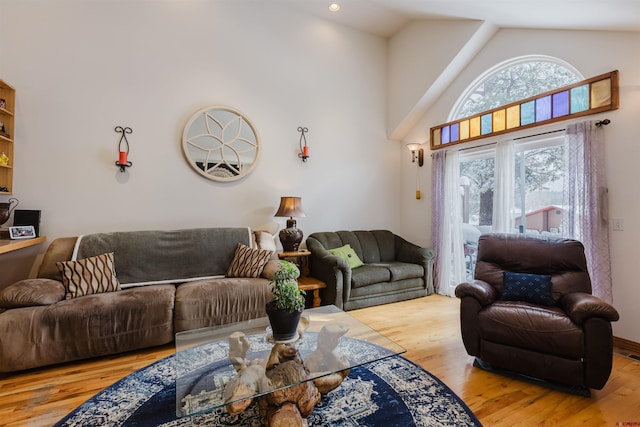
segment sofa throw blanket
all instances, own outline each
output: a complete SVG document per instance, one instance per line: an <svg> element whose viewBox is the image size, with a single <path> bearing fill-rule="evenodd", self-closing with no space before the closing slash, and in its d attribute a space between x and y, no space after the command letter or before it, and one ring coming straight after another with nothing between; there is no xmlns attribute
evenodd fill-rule
<svg viewBox="0 0 640 427"><path fill-rule="evenodd" d="M114 252L114 257L116 274L122 288L143 285L167 283L177 283L219 277L223 277L231 263L238 243L251 246L251 232L249 228L204 228L164 231L141 231L100 233L80 236L77 240L71 260L81 259L105 253Z"/></svg>

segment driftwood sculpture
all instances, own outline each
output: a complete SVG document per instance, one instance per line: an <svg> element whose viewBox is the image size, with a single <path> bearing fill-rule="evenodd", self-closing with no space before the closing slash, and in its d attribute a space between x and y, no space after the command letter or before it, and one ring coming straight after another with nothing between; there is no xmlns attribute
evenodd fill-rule
<svg viewBox="0 0 640 427"><path fill-rule="evenodd" d="M274 391L259 398L260 409L265 425L272 426L301 426L306 425L306 420L322 397L312 381L308 381L309 373L301 362L298 352L292 345L284 344L275 344L266 367L265 373L274 388L284 387L292 384L296 385Z"/></svg>
<svg viewBox="0 0 640 427"><path fill-rule="evenodd" d="M316 349L307 357L304 363L310 372L316 373L329 372L335 372L312 380L322 395L325 395L340 385L344 379L349 373L349 362L347 358L338 354L336 348L342 337L349 329L346 325L340 324L332 324L323 326L318 336Z"/></svg>
<svg viewBox="0 0 640 427"><path fill-rule="evenodd" d="M242 412L250 406L253 402L253 398L256 394L273 388L265 374L265 368L261 361L249 361L246 357L250 344L243 332L235 332L229 336L229 357L238 375L231 378L225 387L224 394L227 412L231 414L237 414Z"/></svg>
<svg viewBox="0 0 640 427"><path fill-rule="evenodd" d="M323 395L338 387L348 373L349 364L347 359L335 352L341 338L349 329L345 325L333 324L324 326L319 333L316 348L306 360L302 362L294 343L275 343L267 360L259 360L249 361L246 357L250 344L243 332L233 333L229 338L229 358L237 373L225 386L225 396L226 410L232 414L240 413L251 405L256 394L272 391L257 398L264 425L277 427L294 426L307 426L306 420ZM314 374L339 371L310 381L310 371ZM298 333L301 338L308 324L308 318L298 327Z"/></svg>

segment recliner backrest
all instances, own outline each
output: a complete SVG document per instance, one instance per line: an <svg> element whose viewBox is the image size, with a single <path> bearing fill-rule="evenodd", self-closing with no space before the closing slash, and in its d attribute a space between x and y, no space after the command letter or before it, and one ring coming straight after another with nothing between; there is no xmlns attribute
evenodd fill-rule
<svg viewBox="0 0 640 427"><path fill-rule="evenodd" d="M523 234L507 234L491 233L482 235L479 240L477 261L474 278L488 283L497 289L501 295L503 288L503 273L507 271L551 275L552 297L556 301L566 294L576 292L592 292L583 243L572 239L548 237L541 237Z"/></svg>

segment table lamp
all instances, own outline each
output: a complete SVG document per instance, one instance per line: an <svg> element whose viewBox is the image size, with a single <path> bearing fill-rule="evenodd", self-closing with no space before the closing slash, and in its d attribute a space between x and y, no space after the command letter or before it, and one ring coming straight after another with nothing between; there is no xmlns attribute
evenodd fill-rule
<svg viewBox="0 0 640 427"><path fill-rule="evenodd" d="M296 221L293 217L306 217L306 216L303 210L300 197L295 197L287 196L281 198L279 207L274 217L288 217L286 224L286 228L280 231L279 236L280 241L284 250L288 252L293 251L297 251L303 238L303 233L300 229L296 228Z"/></svg>

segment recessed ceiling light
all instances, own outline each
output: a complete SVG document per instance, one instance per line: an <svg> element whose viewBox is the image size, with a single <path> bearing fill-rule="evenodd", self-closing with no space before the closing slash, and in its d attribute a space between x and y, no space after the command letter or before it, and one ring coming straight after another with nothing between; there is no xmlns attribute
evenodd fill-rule
<svg viewBox="0 0 640 427"><path fill-rule="evenodd" d="M331 12L336 12L340 10L341 6L337 3L331 3L328 7Z"/></svg>

